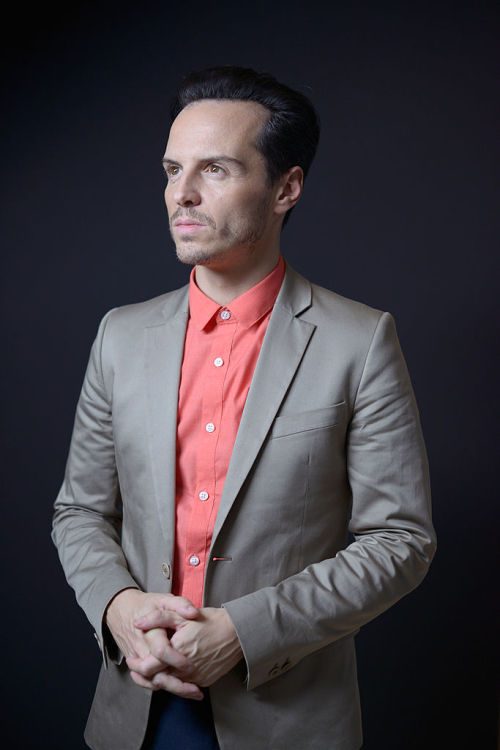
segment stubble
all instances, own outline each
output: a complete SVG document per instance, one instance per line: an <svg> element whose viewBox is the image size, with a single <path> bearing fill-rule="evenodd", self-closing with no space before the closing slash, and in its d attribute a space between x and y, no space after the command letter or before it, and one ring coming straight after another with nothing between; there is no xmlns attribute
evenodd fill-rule
<svg viewBox="0 0 500 750"><path fill-rule="evenodd" d="M259 202L252 207L252 211L241 220L230 223L218 229L215 220L211 217L192 209L184 209L175 213L171 220L171 232L176 248L177 257L180 262L191 265L217 266L231 254L237 251L247 256L252 255L257 244L264 234L269 203L269 192L265 192ZM205 241L194 236L181 236L176 238L172 231L173 223L180 215L194 219L207 225L212 231L210 240Z"/></svg>

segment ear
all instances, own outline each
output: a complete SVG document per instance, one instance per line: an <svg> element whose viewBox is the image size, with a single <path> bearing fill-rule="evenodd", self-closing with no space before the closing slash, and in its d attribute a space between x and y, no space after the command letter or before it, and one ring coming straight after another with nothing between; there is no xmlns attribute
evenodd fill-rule
<svg viewBox="0 0 500 750"><path fill-rule="evenodd" d="M301 195L303 187L303 169L299 166L294 166L287 171L278 181L274 209L274 213L280 215L286 214L298 201Z"/></svg>

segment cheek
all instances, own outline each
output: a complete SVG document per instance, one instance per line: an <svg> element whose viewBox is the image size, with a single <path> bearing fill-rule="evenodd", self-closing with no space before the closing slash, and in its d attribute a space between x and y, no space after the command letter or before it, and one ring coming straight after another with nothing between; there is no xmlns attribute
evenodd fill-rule
<svg viewBox="0 0 500 750"><path fill-rule="evenodd" d="M248 206L246 209L239 207L233 207L233 210L229 211L225 211L223 216L220 221L219 226L223 235L238 238L245 237L249 229L253 224L251 217L248 211Z"/></svg>
<svg viewBox="0 0 500 750"><path fill-rule="evenodd" d="M250 192L246 191L245 193L237 197L231 204L231 211L225 212L229 220L240 226L245 226L251 223L254 223L256 219L263 220L267 209L267 196L260 191Z"/></svg>

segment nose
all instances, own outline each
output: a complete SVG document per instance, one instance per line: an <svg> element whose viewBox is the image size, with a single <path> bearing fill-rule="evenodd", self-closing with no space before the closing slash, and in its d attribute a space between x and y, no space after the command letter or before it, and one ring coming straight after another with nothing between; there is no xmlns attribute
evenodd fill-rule
<svg viewBox="0 0 500 750"><path fill-rule="evenodd" d="M195 177L183 172L176 182L174 192L174 199L179 206L188 206L199 205L201 198Z"/></svg>

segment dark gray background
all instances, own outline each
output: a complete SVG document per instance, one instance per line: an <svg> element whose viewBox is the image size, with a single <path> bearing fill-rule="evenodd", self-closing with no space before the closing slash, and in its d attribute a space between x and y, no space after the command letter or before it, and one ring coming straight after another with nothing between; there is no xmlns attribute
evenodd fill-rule
<svg viewBox="0 0 500 750"><path fill-rule="evenodd" d="M498 585L496 482L498 412L493 411L498 383L494 370L499 327L495 325L498 218L498 100L496 54L499 20L493 3L255 2L244 8L225 1L215 3L74 3L58 14L47 5L17 7L3 32L4 112L2 119L3 172L1 210L4 229L2 264L4 318L2 382L5 474L1 552L3 579L2 692L4 747L83 749L82 732L100 661L91 630L66 584L48 536L52 506L62 478L76 401L97 322L110 307L148 298L185 283L189 271L175 260L163 204L160 160L168 132L167 104L182 73L210 64L242 64L268 71L309 95L319 110L323 127L321 145L302 200L283 235L283 252L294 267L315 282L394 314L418 399L430 458L439 549L428 577L417 591L363 630L357 638L366 750L494 748L497 728L493 594Z"/></svg>

